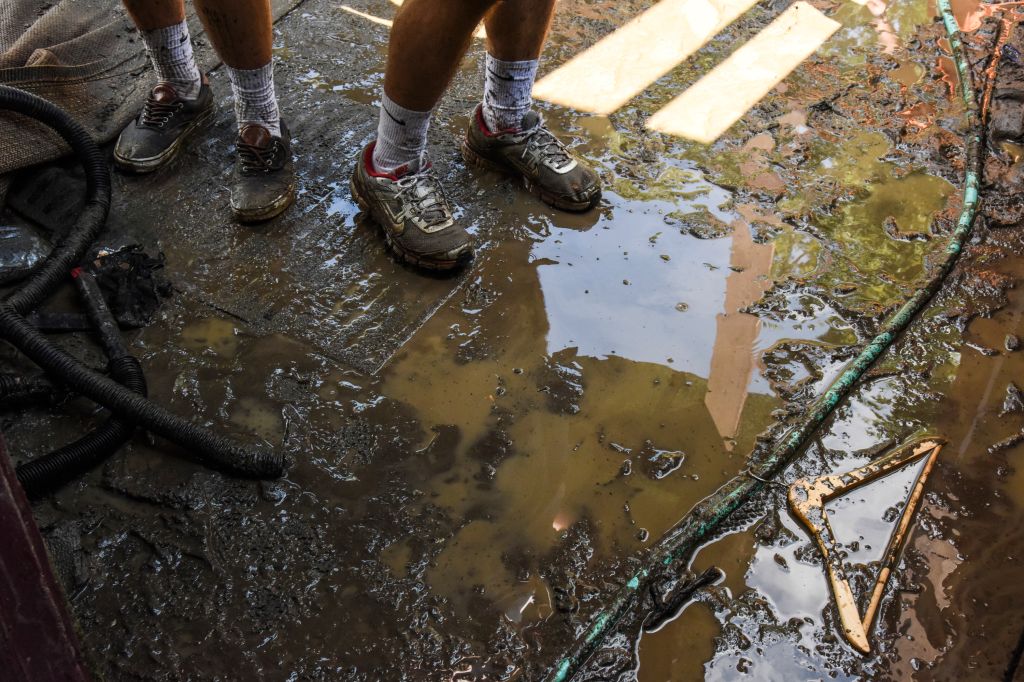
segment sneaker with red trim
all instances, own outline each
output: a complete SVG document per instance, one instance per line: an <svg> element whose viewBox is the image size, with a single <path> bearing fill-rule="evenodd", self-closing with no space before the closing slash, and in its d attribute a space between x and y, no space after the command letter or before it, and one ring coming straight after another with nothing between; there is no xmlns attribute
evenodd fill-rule
<svg viewBox="0 0 1024 682"><path fill-rule="evenodd" d="M351 181L352 194L359 207L381 227L388 245L395 253L408 263L431 270L450 270L461 266L472 258L473 250L470 235L454 220L450 203L430 164L416 161L387 174L376 171L372 160L374 143L370 143L361 153L357 159Z"/></svg>
<svg viewBox="0 0 1024 682"><path fill-rule="evenodd" d="M564 144L547 129L539 113L531 111L524 116L518 130L493 132L488 129L482 114L482 106L478 106L474 112L462 148L464 158L470 164L520 177L525 187L546 203L562 210L581 212L593 208L601 197L600 181L596 173L566 148Z"/></svg>

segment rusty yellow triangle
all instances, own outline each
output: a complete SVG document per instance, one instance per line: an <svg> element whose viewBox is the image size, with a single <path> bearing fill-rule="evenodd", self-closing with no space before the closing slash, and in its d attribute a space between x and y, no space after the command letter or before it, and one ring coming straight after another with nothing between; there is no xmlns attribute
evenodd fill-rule
<svg viewBox="0 0 1024 682"><path fill-rule="evenodd" d="M916 439L891 450L881 457L860 468L844 473L824 476L815 480L799 479L790 486L788 497L792 511L809 530L821 550L845 636L854 647L864 653L869 653L871 649L868 637L889 577L898 560L901 548L931 469L945 442L942 438L929 437ZM904 467L924 457L927 459L911 491L898 522L891 535L881 561L880 568L867 609L862 617L857 607L825 508L828 501Z"/></svg>

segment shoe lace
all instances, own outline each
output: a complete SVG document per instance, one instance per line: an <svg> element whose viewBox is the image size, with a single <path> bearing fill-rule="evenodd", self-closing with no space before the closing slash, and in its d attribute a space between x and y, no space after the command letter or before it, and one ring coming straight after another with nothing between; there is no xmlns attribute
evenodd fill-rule
<svg viewBox="0 0 1024 682"><path fill-rule="evenodd" d="M558 168L572 161L572 157L565 145L543 125L540 125L527 135L527 143L521 155L524 159L531 154L537 156L541 161Z"/></svg>
<svg viewBox="0 0 1024 682"><path fill-rule="evenodd" d="M236 146L239 156L240 170L243 175L252 175L260 173L266 173L274 170L274 165L278 150L278 142L275 138L269 147L260 147L238 140Z"/></svg>
<svg viewBox="0 0 1024 682"><path fill-rule="evenodd" d="M141 114L141 124L145 126L162 128L170 119L173 115L183 107L183 103L179 101L175 102L160 102L150 95L147 99L143 107Z"/></svg>
<svg viewBox="0 0 1024 682"><path fill-rule="evenodd" d="M399 189L395 196L413 209L414 214L429 225L435 225L450 219L450 203L446 192L443 186L437 178L430 165L420 170L403 176L396 181Z"/></svg>

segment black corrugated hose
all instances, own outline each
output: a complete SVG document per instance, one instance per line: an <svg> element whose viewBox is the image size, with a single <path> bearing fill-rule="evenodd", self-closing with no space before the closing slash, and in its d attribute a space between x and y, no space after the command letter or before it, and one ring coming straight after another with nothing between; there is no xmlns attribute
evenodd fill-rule
<svg viewBox="0 0 1024 682"><path fill-rule="evenodd" d="M9 409L21 409L32 405L52 403L57 399L57 390L55 386L42 376L26 376L8 373L0 374L0 410Z"/></svg>
<svg viewBox="0 0 1024 682"><path fill-rule="evenodd" d="M29 498L37 498L46 494L58 486L88 471L122 447L136 432L135 424L112 415L98 428L74 442L48 454L20 465L16 470L19 481ZM80 271L75 276L75 283L92 325L107 356L109 375L131 391L145 397L148 393L145 378L139 361L129 353L114 319L92 274Z"/></svg>
<svg viewBox="0 0 1024 682"><path fill-rule="evenodd" d="M86 204L75 225L42 265L16 291L0 304L0 337L9 342L47 372L50 377L105 407L123 422L134 423L181 446L203 463L236 475L256 477L278 477L284 472L284 457L279 453L247 448L178 417L114 380L87 367L51 343L25 320L24 316L41 302L68 277L73 269L82 259L104 225L110 206L110 176L106 160L89 134L65 112L43 99L12 87L0 85L0 109L24 115L52 129L65 140L84 167L87 184ZM124 361L110 369L130 376L132 371Z"/></svg>

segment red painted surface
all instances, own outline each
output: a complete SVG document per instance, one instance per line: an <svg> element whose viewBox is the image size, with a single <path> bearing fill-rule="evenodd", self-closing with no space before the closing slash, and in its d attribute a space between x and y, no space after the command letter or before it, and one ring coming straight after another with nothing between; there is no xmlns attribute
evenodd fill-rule
<svg viewBox="0 0 1024 682"><path fill-rule="evenodd" d="M88 682L90 678L67 611L65 598L54 577L43 541L36 526L27 500L17 480L4 446L0 440L0 678L6 682Z"/></svg>

